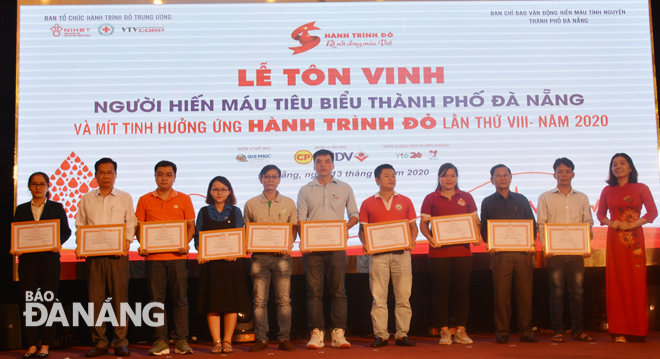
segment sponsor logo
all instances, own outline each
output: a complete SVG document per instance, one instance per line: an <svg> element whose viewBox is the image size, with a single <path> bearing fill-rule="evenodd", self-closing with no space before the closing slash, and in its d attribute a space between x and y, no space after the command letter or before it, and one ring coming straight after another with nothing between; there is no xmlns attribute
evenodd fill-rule
<svg viewBox="0 0 660 359"><path fill-rule="evenodd" d="M54 37L58 37L62 35L65 37L87 37L91 36L90 33L91 28L65 28L55 23L50 29Z"/></svg>
<svg viewBox="0 0 660 359"><path fill-rule="evenodd" d="M438 150L429 150L429 159L432 160L438 160L437 155Z"/></svg>
<svg viewBox="0 0 660 359"><path fill-rule="evenodd" d="M101 24L103 25L99 26L98 31L101 35L108 36L114 33L114 28L112 25L108 24Z"/></svg>
<svg viewBox="0 0 660 359"><path fill-rule="evenodd" d="M241 154L237 155L236 160L239 162L248 162L247 157L245 156L246 155Z"/></svg>
<svg viewBox="0 0 660 359"><path fill-rule="evenodd" d="M396 158L399 159L421 159L422 157L422 153L420 152L407 152L403 153L396 153Z"/></svg>
<svg viewBox="0 0 660 359"><path fill-rule="evenodd" d="M237 162L264 162L270 160L272 155L270 154L250 154L246 155L242 154L238 154L236 158Z"/></svg>
<svg viewBox="0 0 660 359"><path fill-rule="evenodd" d="M164 32L166 28L162 27L122 27L122 31L125 33L157 33Z"/></svg>
<svg viewBox="0 0 660 359"><path fill-rule="evenodd" d="M370 157L367 154L362 151L360 151L356 156L355 154L355 158L361 162L363 162L366 158Z"/></svg>
<svg viewBox="0 0 660 359"><path fill-rule="evenodd" d="M335 152L335 160L336 162L345 161L351 161L352 159L356 159L362 162L367 158L370 157L363 151L361 151L356 154L353 152Z"/></svg>
<svg viewBox="0 0 660 359"><path fill-rule="evenodd" d="M300 26L293 31L290 38L299 42L301 46L293 47L289 47L289 49L293 50L293 55L305 52L317 46L320 42L320 37L310 35L309 32L311 30L322 30L314 25L315 21Z"/></svg>
<svg viewBox="0 0 660 359"><path fill-rule="evenodd" d="M297 152L296 152L294 156L294 159L297 163L302 164L307 164L311 162L313 158L313 156L311 152L307 150L301 150Z"/></svg>

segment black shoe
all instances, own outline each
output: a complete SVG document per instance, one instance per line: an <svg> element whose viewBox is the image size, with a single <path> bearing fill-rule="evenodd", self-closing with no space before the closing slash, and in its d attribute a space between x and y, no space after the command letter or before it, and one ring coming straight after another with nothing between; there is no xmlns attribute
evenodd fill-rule
<svg viewBox="0 0 660 359"><path fill-rule="evenodd" d="M25 353L23 357L23 358L27 359L28 358L36 358L37 354L37 352L32 352L34 353Z"/></svg>
<svg viewBox="0 0 660 359"><path fill-rule="evenodd" d="M128 348L124 346L120 347L118 347L114 349L114 352L115 356L123 357L127 357L131 355L131 354Z"/></svg>
<svg viewBox="0 0 660 359"><path fill-rule="evenodd" d="M43 353L39 352L39 354L38 352L36 358L44 359L49 357L49 352L47 353Z"/></svg>
<svg viewBox="0 0 660 359"><path fill-rule="evenodd" d="M280 343L278 347L279 350L288 351L295 351L296 349L293 345L290 340L286 339L281 342Z"/></svg>
<svg viewBox="0 0 660 359"><path fill-rule="evenodd" d="M388 341L387 340L380 337L376 337L376 338L372 344L371 345L372 348L376 348L383 347L388 345Z"/></svg>
<svg viewBox="0 0 660 359"><path fill-rule="evenodd" d="M504 344L508 343L509 337L507 336L497 336L496 339L498 344Z"/></svg>
<svg viewBox="0 0 660 359"><path fill-rule="evenodd" d="M532 334L530 334L526 336L520 338L521 342L533 343L537 343L538 342L538 338L537 338Z"/></svg>
<svg viewBox="0 0 660 359"><path fill-rule="evenodd" d="M248 350L251 352L257 352L262 351L268 349L268 343L260 340L256 340L255 344Z"/></svg>
<svg viewBox="0 0 660 359"><path fill-rule="evenodd" d="M400 338L395 341L395 345L398 346L402 346L411 347L416 345L416 343L412 341L406 336L401 338Z"/></svg>
<svg viewBox="0 0 660 359"><path fill-rule="evenodd" d="M86 353L85 356L88 357L97 357L108 354L108 348L103 348L97 347L95 346L91 351Z"/></svg>

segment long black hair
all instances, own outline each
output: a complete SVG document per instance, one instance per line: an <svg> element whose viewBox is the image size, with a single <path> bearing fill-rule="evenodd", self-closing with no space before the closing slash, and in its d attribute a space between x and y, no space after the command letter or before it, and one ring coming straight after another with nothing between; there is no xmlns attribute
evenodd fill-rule
<svg viewBox="0 0 660 359"><path fill-rule="evenodd" d="M213 183L217 181L225 185L228 189L230 191L228 196L226 202L231 205L235 205L237 203L232 186L228 179L222 176L215 176L210 182L208 186L206 198L206 204L214 204L215 202L211 192Z"/></svg>
<svg viewBox="0 0 660 359"><path fill-rule="evenodd" d="M609 166L609 177L606 182L611 186L615 186L618 184L618 180L614 174L612 168L613 162L616 157L623 157L628 163L631 170L629 174L628 181L630 183L638 183L638 173L630 156L624 153L616 153L611 159Z"/></svg>
<svg viewBox="0 0 660 359"><path fill-rule="evenodd" d="M443 163L445 164L441 165L438 171L438 177L441 177L446 174L446 173L449 169L453 169L455 172L458 179L458 171L456 167L451 163ZM441 183L439 179L438 182L436 189L437 190L441 189ZM457 181L455 188L457 190L459 190L458 183Z"/></svg>

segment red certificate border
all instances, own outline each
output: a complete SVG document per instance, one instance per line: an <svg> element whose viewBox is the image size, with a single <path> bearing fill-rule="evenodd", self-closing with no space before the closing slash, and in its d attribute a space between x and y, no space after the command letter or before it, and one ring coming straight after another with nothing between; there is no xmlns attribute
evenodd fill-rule
<svg viewBox="0 0 660 359"><path fill-rule="evenodd" d="M588 223L544 223L544 230L545 234L544 243L544 253L546 254L551 253L557 255L580 255L590 253L592 253L591 242L591 236ZM584 233L583 243L586 244L586 251L581 249L573 251L566 251L566 249L558 250L553 250L551 241L550 240L550 232L553 230L562 230L570 227Z"/></svg>
<svg viewBox="0 0 660 359"><path fill-rule="evenodd" d="M199 234L199 247L198 258L209 260L215 260L224 259L228 257L241 258L246 256L245 228L233 228L231 229L226 229L206 231L201 231ZM240 251L235 253L230 253L218 255L207 255L207 245L210 238L225 236L229 235L239 235L239 245Z"/></svg>
<svg viewBox="0 0 660 359"><path fill-rule="evenodd" d="M60 219L55 219L51 220L34 221L14 222L11 223L11 252L23 253L46 252L51 251L56 246L61 250L60 235ZM49 227L53 231L52 236L54 241L48 249L44 246L35 246L21 247L19 244L20 231L24 229L20 227L30 227L34 228L34 226Z"/></svg>
<svg viewBox="0 0 660 359"><path fill-rule="evenodd" d="M368 251L372 254L386 252L396 251L405 249L411 245L411 236L409 224L411 222L408 220L399 220L395 221L382 222L369 224L363 224L363 228L365 235L365 240ZM381 248L380 249L373 245L373 242L371 236L371 230L381 227L386 225L405 226L406 229L404 233L406 234L406 243L399 246L399 245L393 247Z"/></svg>
<svg viewBox="0 0 660 359"><path fill-rule="evenodd" d="M186 244L187 224L188 220L177 220L173 221L163 221L143 222L139 222L140 228L140 244L142 248L148 250L149 254L158 253L177 252L181 248L185 248ZM169 228L174 227L179 227L180 242L178 246L150 245L148 239L148 232L151 227L159 227L157 226Z"/></svg>
<svg viewBox="0 0 660 359"><path fill-rule="evenodd" d="M293 224L289 223L259 223L255 222L246 224L247 246L247 252L278 252L284 250L288 250L291 234L293 230ZM286 242L284 247L270 247L256 246L253 241L252 234L254 230L264 226L275 227L281 227L278 229L287 232Z"/></svg>
<svg viewBox="0 0 660 359"><path fill-rule="evenodd" d="M81 226L77 227L77 245L76 252L80 256L84 257L112 255L123 255L125 250L126 236L126 224L112 224L110 225L97 225ZM84 244L85 241L84 236L89 232L97 230L98 229L105 229L111 231L119 231L120 243L120 249L116 251L100 250L84 251Z"/></svg>
<svg viewBox="0 0 660 359"><path fill-rule="evenodd" d="M501 251L531 251L535 249L534 236L534 229L533 220L488 220L488 241L487 245L489 250L494 249ZM527 240L528 246L502 245L498 245L495 241L493 234L494 228L500 226L511 225L518 227L525 227L527 229Z"/></svg>
<svg viewBox="0 0 660 359"><path fill-rule="evenodd" d="M448 245L469 243L473 243L479 240L477 226L472 213L466 214L442 216L431 217L431 226L433 238L434 245ZM472 236L461 239L457 239L448 241L438 241L437 234L436 223L443 222L449 219L469 220L471 224L470 228L472 232Z"/></svg>
<svg viewBox="0 0 660 359"><path fill-rule="evenodd" d="M347 223L343 220L333 220L331 221L301 221L297 224L301 227L300 251L308 250L315 251L343 251L347 250L347 240L346 236L347 230ZM308 229L311 228L318 227L319 224L323 224L327 227L335 227L340 226L342 235L341 246L316 246L308 244Z"/></svg>

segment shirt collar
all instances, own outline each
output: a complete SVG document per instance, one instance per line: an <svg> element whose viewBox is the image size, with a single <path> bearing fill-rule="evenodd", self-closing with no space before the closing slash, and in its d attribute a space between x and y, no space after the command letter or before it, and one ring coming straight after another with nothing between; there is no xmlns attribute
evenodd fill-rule
<svg viewBox="0 0 660 359"><path fill-rule="evenodd" d="M558 193L562 195L565 195L557 188L559 187L555 187L555 188L551 190L551 193ZM568 195L566 195L566 197L570 196L574 194L574 191L572 187L571 186L571 190L570 190Z"/></svg>
<svg viewBox="0 0 660 359"><path fill-rule="evenodd" d="M265 203L266 203L269 201L265 196L263 191L260 195L262 204ZM276 191L277 193L276 197L271 201L279 203L281 198L280 195L279 191Z"/></svg>
<svg viewBox="0 0 660 359"><path fill-rule="evenodd" d="M111 196L117 197L116 191L115 193L116 188L113 187L113 188L108 195L113 195ZM98 188L94 191L96 191L96 196L103 196L103 195L100 190L100 188Z"/></svg>
<svg viewBox="0 0 660 359"><path fill-rule="evenodd" d="M378 192L375 194L375 198L379 198L383 199L384 198L380 196L380 192ZM393 197L398 196L398 194L395 190L393 193Z"/></svg>
<svg viewBox="0 0 660 359"><path fill-rule="evenodd" d="M446 198L441 193L441 189L437 189L434 193L435 196L438 197ZM464 192L458 189L455 190L455 195L459 195L463 193L465 193Z"/></svg>
<svg viewBox="0 0 660 359"><path fill-rule="evenodd" d="M177 197L178 193L177 191L173 189L168 199L171 198ZM152 192L152 194L154 197L158 197L160 198L156 189Z"/></svg>
<svg viewBox="0 0 660 359"><path fill-rule="evenodd" d="M48 198L46 198L46 200L40 205L36 205L34 202L34 200L31 200L31 206L39 208L40 207L44 207L46 203L48 200Z"/></svg>
<svg viewBox="0 0 660 359"><path fill-rule="evenodd" d="M315 185L322 186L318 180L318 178L315 178L311 183L312 186L317 186ZM330 182L337 184L338 182L338 181L333 175Z"/></svg>
<svg viewBox="0 0 660 359"><path fill-rule="evenodd" d="M218 211L214 203L209 205L211 211L214 211L219 213L222 212L222 211ZM229 210L230 211L232 207L230 204L226 203L225 202L225 206L223 210L224 211L227 210Z"/></svg>

